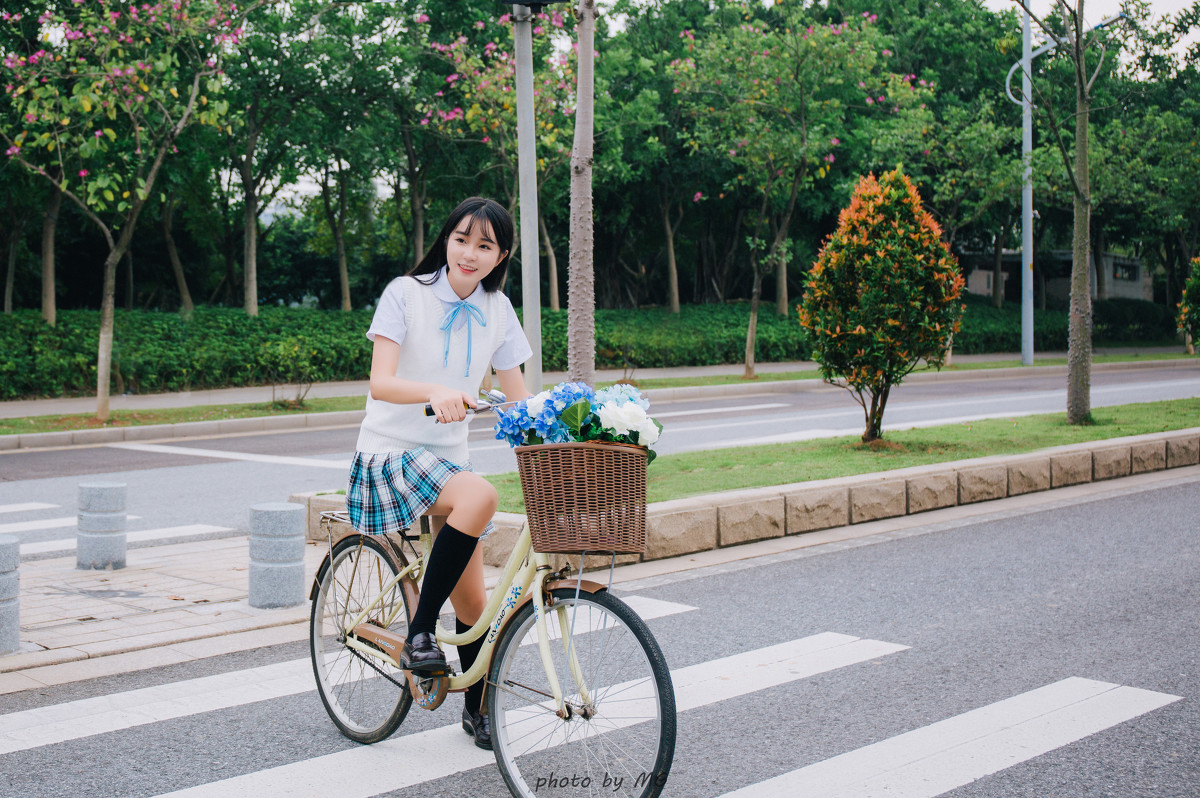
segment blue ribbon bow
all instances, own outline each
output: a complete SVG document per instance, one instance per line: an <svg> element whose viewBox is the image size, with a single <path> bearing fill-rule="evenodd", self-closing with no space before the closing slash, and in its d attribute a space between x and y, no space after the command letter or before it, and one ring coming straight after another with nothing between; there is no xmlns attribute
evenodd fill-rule
<svg viewBox="0 0 1200 798"><path fill-rule="evenodd" d="M445 332L445 338L443 366L447 365L448 361L451 337L453 326L460 313L466 311L467 342L466 367L464 377L469 376L471 360L471 325L472 317L481 326L486 327L486 320L481 310L465 300L461 300L456 303L451 311L447 313L440 329Z"/></svg>

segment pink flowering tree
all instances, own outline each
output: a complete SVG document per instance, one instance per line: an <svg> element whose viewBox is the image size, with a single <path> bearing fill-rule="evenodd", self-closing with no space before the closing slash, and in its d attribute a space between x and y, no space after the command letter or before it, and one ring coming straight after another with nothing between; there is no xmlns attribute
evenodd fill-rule
<svg viewBox="0 0 1200 798"><path fill-rule="evenodd" d="M506 45L489 40L480 51L463 35L448 43L431 43L430 49L444 59L450 70L443 83L423 105L421 123L448 138L477 143L488 149L488 170L494 172L511 211L518 203L518 159L515 58ZM535 144L538 158L537 181L539 192L547 182L570 158L570 138L575 112L575 54L549 47L551 38L563 41L564 17L561 11L551 10L536 15L533 30L535 46L534 92ZM544 220L539 212L539 229L548 260L550 309L560 309L556 255ZM500 25L511 27L511 15L505 14L499 18Z"/></svg>
<svg viewBox="0 0 1200 798"><path fill-rule="evenodd" d="M220 56L236 43L240 33L236 7L222 0L185 0L127 5L98 0L75 0L65 13L46 11L37 20L39 50L4 57L2 76L5 100L16 110L21 124L17 129L0 131L8 158L48 181L83 212L103 234L109 248L103 263L103 288L97 366L97 419L108 421L116 265L128 248L139 215L151 195L163 164L181 133L191 124L219 125L227 109L221 95ZM4 13L4 23L22 24L21 16Z"/></svg>
<svg viewBox="0 0 1200 798"><path fill-rule="evenodd" d="M711 197L719 192L753 195L755 208L747 217L750 266L753 280L745 359L745 378L755 378L754 351L758 309L763 277L775 272L779 304L787 310L787 267L791 252L789 230L803 189L829 177L839 154L839 146L859 120L891 118L921 107L921 91L908 77L888 73L885 41L871 14L838 25L810 24L798 5L782 8L770 23L753 20L698 41L691 56L674 61L671 66L691 119L680 135L692 150L721 158L729 164L732 176L724 185L705 192Z"/></svg>

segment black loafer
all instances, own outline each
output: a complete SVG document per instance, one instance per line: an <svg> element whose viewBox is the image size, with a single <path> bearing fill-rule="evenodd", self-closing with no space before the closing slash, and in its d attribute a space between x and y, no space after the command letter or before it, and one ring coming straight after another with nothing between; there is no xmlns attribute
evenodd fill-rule
<svg viewBox="0 0 1200 798"><path fill-rule="evenodd" d="M420 632L407 641L403 647L401 655L401 668L415 671L442 670L448 667L444 654L438 645L434 633Z"/></svg>
<svg viewBox="0 0 1200 798"><path fill-rule="evenodd" d="M472 714L464 707L462 718L462 724L464 731L474 736L476 746L485 750L493 750L489 716L477 712Z"/></svg>

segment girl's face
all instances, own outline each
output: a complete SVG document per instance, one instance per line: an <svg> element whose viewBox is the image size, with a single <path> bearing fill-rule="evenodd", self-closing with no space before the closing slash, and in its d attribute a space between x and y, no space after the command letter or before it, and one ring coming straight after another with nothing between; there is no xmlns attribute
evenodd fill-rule
<svg viewBox="0 0 1200 798"><path fill-rule="evenodd" d="M466 299L476 287L500 262L507 254L495 242L491 228L484 220L474 220L469 216L463 218L450 234L446 242L446 255L450 285L461 299Z"/></svg>

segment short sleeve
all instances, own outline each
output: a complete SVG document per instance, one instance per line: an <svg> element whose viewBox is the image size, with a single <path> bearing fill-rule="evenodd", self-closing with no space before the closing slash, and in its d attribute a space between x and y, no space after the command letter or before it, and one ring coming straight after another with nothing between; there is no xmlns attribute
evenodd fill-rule
<svg viewBox="0 0 1200 798"><path fill-rule="evenodd" d="M513 307L507 296L503 296L503 304L507 319L504 339L493 355L492 360L493 367L498 371L510 369L520 365L530 358L532 351Z"/></svg>
<svg viewBox="0 0 1200 798"><path fill-rule="evenodd" d="M405 313L406 310L403 281L397 277L386 288L379 301L373 317L372 323L366 335L371 341L375 340L376 335L380 335L399 344L403 342L407 329Z"/></svg>

